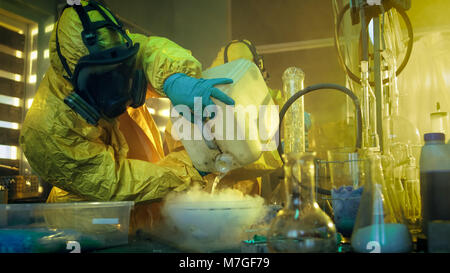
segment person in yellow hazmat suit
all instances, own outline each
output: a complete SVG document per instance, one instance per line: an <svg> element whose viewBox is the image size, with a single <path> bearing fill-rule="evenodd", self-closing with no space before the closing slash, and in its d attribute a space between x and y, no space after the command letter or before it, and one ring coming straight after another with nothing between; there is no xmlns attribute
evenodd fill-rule
<svg viewBox="0 0 450 273"><path fill-rule="evenodd" d="M245 194L257 195L261 194L261 176L268 174L280 168L282 163L276 150L274 151L267 151L263 152L259 160L247 166L234 170L223 178L217 188L231 187L239 190ZM254 45L249 40L233 40L220 50L209 68L215 67L241 58L254 62L257 66L266 82L268 81L268 74L265 68L262 57L258 54ZM179 151L185 151L182 142L176 139L171 133L172 125L170 119L165 129L164 140L166 149L170 152ZM283 103L281 91L267 87L275 104L281 107ZM208 181L208 185L207 189L210 188L216 176L215 174L207 174L203 177Z"/></svg>
<svg viewBox="0 0 450 273"><path fill-rule="evenodd" d="M204 185L202 177L192 165L185 151L173 152L165 157L160 135L155 123L144 104L146 98L151 92L167 97L175 104L184 104L190 106L196 96L202 96L204 105L211 104L210 95L228 104L234 104L233 100L216 89L213 85L231 83L230 79L201 80L201 64L192 56L190 51L163 37L132 34L125 30L117 18L106 8L93 1L81 1L80 5L66 5L53 31L49 45L51 64L39 87L23 124L20 137L20 144L33 171L53 187L46 202L108 201L135 201L135 208L132 212L130 223L132 232L138 229L151 227L159 218L160 201L171 191L182 191L197 183Z"/></svg>

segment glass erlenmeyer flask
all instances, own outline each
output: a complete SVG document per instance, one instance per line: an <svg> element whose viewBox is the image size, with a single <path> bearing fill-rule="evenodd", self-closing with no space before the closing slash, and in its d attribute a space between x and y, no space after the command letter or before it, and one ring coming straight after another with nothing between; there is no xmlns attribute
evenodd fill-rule
<svg viewBox="0 0 450 273"><path fill-rule="evenodd" d="M412 240L407 226L401 216L395 214L393 205L387 197L387 189L385 185L382 164L382 160L380 155L376 153L370 153L364 159L364 170L367 172L365 184L361 199L357 217L351 239L351 244L354 251L358 252L381 253L404 253L412 250Z"/></svg>
<svg viewBox="0 0 450 273"><path fill-rule="evenodd" d="M308 152L306 153L290 153L285 158L285 180L287 199L286 205L277 215L272 221L267 237L269 251L277 253L312 253L337 252L336 227L329 216L323 211L320 208L316 201L315 194L315 153Z"/></svg>

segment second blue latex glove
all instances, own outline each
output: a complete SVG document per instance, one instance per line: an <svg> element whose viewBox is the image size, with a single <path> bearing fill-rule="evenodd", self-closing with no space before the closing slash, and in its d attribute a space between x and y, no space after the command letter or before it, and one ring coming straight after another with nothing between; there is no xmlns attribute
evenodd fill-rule
<svg viewBox="0 0 450 273"><path fill-rule="evenodd" d="M178 73L172 75L166 79L163 87L166 94L174 106L181 105L186 105L194 112L194 98L201 97L202 101L202 112L207 105L215 105L211 98L212 97L217 99L228 105L234 105L235 103L233 99L214 86L220 84L228 84L233 83L233 80L228 78L204 79L199 79L188 76L182 73Z"/></svg>

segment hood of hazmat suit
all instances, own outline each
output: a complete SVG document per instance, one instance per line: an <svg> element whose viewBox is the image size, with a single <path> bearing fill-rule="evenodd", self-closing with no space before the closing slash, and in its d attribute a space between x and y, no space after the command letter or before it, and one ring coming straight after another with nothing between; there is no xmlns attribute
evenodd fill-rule
<svg viewBox="0 0 450 273"><path fill-rule="evenodd" d="M204 184L202 178L183 151L164 156L161 137L153 119L144 105L136 109L129 107L125 113L109 122L101 118L97 126L91 125L62 101L73 91L72 84L63 77L66 73L56 51L55 31L57 30L61 52L67 61L72 72L78 60L89 53L81 38L82 24L74 8L65 9L53 31L49 44L51 65L48 69L36 93L33 103L26 116L20 135L20 144L31 167L42 179L54 186L47 202L102 201L135 201L135 211L149 222L144 225L151 225L152 218L146 210L136 210L140 204L155 203L171 191L181 191L196 183ZM147 92L164 96L163 85L165 79L173 73L184 73L193 77L199 77L202 71L201 64L192 56L190 51L165 38L154 36L148 37L138 34L127 33L134 43L141 43L136 59L136 65L144 70L148 83ZM98 42L101 47L106 49L121 42L121 36L108 28L98 29ZM91 22L105 20L96 9L88 12ZM131 221L138 221L132 217ZM83 1L82 5L88 4Z"/></svg>

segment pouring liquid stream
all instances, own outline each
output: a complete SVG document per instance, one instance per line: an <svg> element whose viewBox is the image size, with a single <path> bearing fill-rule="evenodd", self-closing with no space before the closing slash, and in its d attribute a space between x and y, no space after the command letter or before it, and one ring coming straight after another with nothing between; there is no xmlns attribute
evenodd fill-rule
<svg viewBox="0 0 450 273"><path fill-rule="evenodd" d="M211 191L211 195L215 193L215 190L218 184L221 180L227 173L218 173L220 174L216 176L213 182L212 188Z"/></svg>
<svg viewBox="0 0 450 273"><path fill-rule="evenodd" d="M232 169L233 163L233 158L230 154L224 153L220 154L215 160L215 164L217 172L218 170L218 175L216 176L212 186L211 193L213 195L218 184L225 175Z"/></svg>

